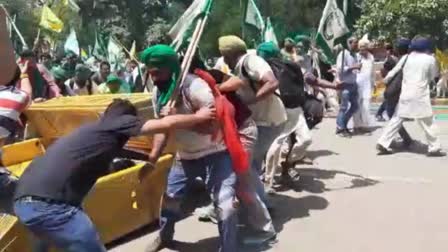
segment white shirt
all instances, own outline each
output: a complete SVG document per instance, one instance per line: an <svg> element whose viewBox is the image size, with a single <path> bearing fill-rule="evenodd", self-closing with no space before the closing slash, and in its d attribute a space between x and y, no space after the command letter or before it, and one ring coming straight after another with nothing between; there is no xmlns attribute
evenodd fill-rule
<svg viewBox="0 0 448 252"><path fill-rule="evenodd" d="M247 54L238 61L235 72L238 77L244 81L244 85L237 92L244 103L249 103L255 99L256 95L256 90L260 89L259 83L265 74L272 72L272 70L268 63L260 57L255 55L249 55ZM285 108L280 98L273 94L267 97L263 100L248 106L252 112L252 117L258 126L264 126L268 127L281 125L283 123L287 120L287 116ZM256 89L255 91L251 86L251 81ZM243 71L243 64L246 71L247 76Z"/></svg>
<svg viewBox="0 0 448 252"><path fill-rule="evenodd" d="M437 77L438 73L437 61L434 57L425 53L413 52L406 56L402 57L396 66L388 74L385 79L385 82L389 82L400 70L403 66L403 76L402 89L398 106L398 116L405 118L424 118L431 117L433 114L430 97L430 83Z"/></svg>
<svg viewBox="0 0 448 252"><path fill-rule="evenodd" d="M217 152L225 151L227 148L224 143L221 132L218 132L215 140L212 135L207 135L196 132L192 130L176 130L176 145L179 157L184 160L191 160L198 159ZM181 102L177 102L176 109L178 114L192 114L203 107L210 107L214 106L214 98L211 90L206 82L196 76L197 75L188 74L182 86L182 97ZM157 110L157 95L158 91L155 85L153 92L153 98L152 100L156 118L158 118L159 114Z"/></svg>
<svg viewBox="0 0 448 252"><path fill-rule="evenodd" d="M82 88L79 88L77 84L75 83L73 83L73 89L70 85L71 81L71 79L69 79L63 84L66 86L66 90L69 96L81 96L90 95L88 91L87 85ZM92 94L96 94L97 92L97 87L92 81Z"/></svg>
<svg viewBox="0 0 448 252"><path fill-rule="evenodd" d="M20 115L31 103L30 95L23 91L13 86L0 86L0 139L4 138L9 136L16 131L21 124L20 119Z"/></svg>
<svg viewBox="0 0 448 252"><path fill-rule="evenodd" d="M357 84L358 86L359 94L362 98L366 98L370 100L372 92L372 88L374 85L375 76L374 67L374 56L370 53L368 53L367 57L364 57L360 54L358 54L359 61L360 61L362 65L361 69L357 75Z"/></svg>

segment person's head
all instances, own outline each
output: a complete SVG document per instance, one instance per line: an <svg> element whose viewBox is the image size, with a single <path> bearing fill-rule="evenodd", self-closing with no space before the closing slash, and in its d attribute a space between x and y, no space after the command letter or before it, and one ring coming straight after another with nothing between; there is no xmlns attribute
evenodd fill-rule
<svg viewBox="0 0 448 252"><path fill-rule="evenodd" d="M77 54L72 51L67 51L65 54L66 62L70 65L76 65L77 60L78 58Z"/></svg>
<svg viewBox="0 0 448 252"><path fill-rule="evenodd" d="M224 61L231 69L235 69L236 66L240 57L246 54L247 52L247 46L245 42L240 38L238 36L230 35L228 36L224 36L219 38L219 42L218 43L220 52L224 59Z"/></svg>
<svg viewBox="0 0 448 252"><path fill-rule="evenodd" d="M51 70L51 72L54 78L57 85L59 86L63 85L66 80L68 79L68 75L66 71L66 70L59 66L55 67L54 66Z"/></svg>
<svg viewBox="0 0 448 252"><path fill-rule="evenodd" d="M394 48L392 44L391 43L387 43L385 44L385 48L387 55L387 56L391 56L394 55Z"/></svg>
<svg viewBox="0 0 448 252"><path fill-rule="evenodd" d="M360 55L364 56L362 57L367 57L367 56L369 53L370 45L370 41L366 40L363 40L359 41L359 51Z"/></svg>
<svg viewBox="0 0 448 252"><path fill-rule="evenodd" d="M397 40L396 45L396 53L400 56L406 55L409 51L410 46L411 42L408 38L401 38Z"/></svg>
<svg viewBox="0 0 448 252"><path fill-rule="evenodd" d="M129 100L121 99L114 99L111 104L107 107L104 113L104 117L108 117L113 116L111 117L126 115L130 115L137 116L137 109Z"/></svg>
<svg viewBox="0 0 448 252"><path fill-rule="evenodd" d="M109 62L105 61L104 61L100 63L100 74L103 79L107 78L110 75L111 71L111 67Z"/></svg>
<svg viewBox="0 0 448 252"><path fill-rule="evenodd" d="M349 38L347 42L348 44L348 49L353 52L356 52L358 49L358 39L356 37L353 37Z"/></svg>
<svg viewBox="0 0 448 252"><path fill-rule="evenodd" d="M107 85L109 89L112 94L118 93L118 92L120 89L122 82L122 81L118 76L114 74L110 74L107 78L106 85Z"/></svg>
<svg viewBox="0 0 448 252"><path fill-rule="evenodd" d="M411 42L410 49L413 51L423 53L432 53L434 49L432 40L428 37L420 35L416 35Z"/></svg>
<svg viewBox="0 0 448 252"><path fill-rule="evenodd" d="M286 38L284 41L284 46L285 50L289 51L289 52L293 50L295 46L295 41L291 38Z"/></svg>
<svg viewBox="0 0 448 252"><path fill-rule="evenodd" d="M82 87L86 85L87 80L89 80L91 76L92 73L90 69L85 65L81 64L77 64L75 70L74 80L78 86Z"/></svg>
<svg viewBox="0 0 448 252"><path fill-rule="evenodd" d="M127 65L127 70L130 72L132 72L138 65L137 61L133 59L134 60L130 60Z"/></svg>
<svg viewBox="0 0 448 252"><path fill-rule="evenodd" d="M309 36L305 35L297 35L295 38L296 47L299 47L300 45L300 48L298 48L300 53L308 53L309 50L311 45L311 39Z"/></svg>
<svg viewBox="0 0 448 252"><path fill-rule="evenodd" d="M149 47L142 52L141 57L142 61L146 66L153 82L160 90L165 91L170 90L174 87L181 70L179 58L177 54L171 46L160 44Z"/></svg>
<svg viewBox="0 0 448 252"><path fill-rule="evenodd" d="M261 57L266 60L268 59L275 58L279 58L280 56L280 50L276 44L272 42L267 42L260 44L257 48L257 55Z"/></svg>
<svg viewBox="0 0 448 252"><path fill-rule="evenodd" d="M41 55L40 58L40 63L46 66L47 66L51 63L52 59L50 54L46 53L45 53Z"/></svg>

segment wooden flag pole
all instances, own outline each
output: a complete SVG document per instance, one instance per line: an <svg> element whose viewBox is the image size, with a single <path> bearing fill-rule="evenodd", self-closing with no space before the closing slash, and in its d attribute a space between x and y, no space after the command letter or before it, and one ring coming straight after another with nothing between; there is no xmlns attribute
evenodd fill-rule
<svg viewBox="0 0 448 252"><path fill-rule="evenodd" d="M175 107L177 98L179 95L181 86L185 79L188 73L199 42L205 27L208 17L207 15L198 21L190 43L181 66L181 76L176 83L176 87L171 98L168 103L168 106L172 108Z"/></svg>
<svg viewBox="0 0 448 252"><path fill-rule="evenodd" d="M25 41L22 35L18 29L15 23L11 17L3 4L0 4L0 7L4 10L6 15L10 22L20 39L24 48L27 49L28 49L28 46Z"/></svg>

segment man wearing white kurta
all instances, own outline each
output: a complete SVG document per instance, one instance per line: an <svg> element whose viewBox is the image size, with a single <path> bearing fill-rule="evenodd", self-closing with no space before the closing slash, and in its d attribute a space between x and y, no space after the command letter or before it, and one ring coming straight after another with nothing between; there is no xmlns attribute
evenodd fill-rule
<svg viewBox="0 0 448 252"><path fill-rule="evenodd" d="M430 90L429 85L436 77L438 73L438 69L436 59L430 55L430 41L424 38L417 38L412 41L411 48L414 51L409 54L406 62L406 57L403 57L391 72L386 76L385 81L387 82L397 74L403 66L403 76L402 89L397 109L393 117L385 128L383 133L378 142L377 148L381 154L387 154L391 153L390 145L401 127L405 119L415 119L424 131L428 144L428 156L438 156L443 153L441 151L441 145L436 134L436 127L434 123L433 114L430 97Z"/></svg>
<svg viewBox="0 0 448 252"><path fill-rule="evenodd" d="M359 107L358 111L353 115L354 130L368 130L372 125L372 120L370 114L370 103L372 95L372 88L374 84L375 75L374 72L374 57L368 50L370 42L367 40L361 40L359 43L359 47L360 51L358 54L358 60L362 66L359 73L357 75L358 97L358 103Z"/></svg>

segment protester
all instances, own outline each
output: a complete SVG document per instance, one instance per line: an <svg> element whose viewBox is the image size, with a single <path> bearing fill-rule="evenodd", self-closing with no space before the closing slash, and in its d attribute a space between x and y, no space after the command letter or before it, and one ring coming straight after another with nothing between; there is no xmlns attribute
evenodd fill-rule
<svg viewBox="0 0 448 252"><path fill-rule="evenodd" d="M342 137L350 137L352 133L348 130L347 126L354 113L358 110L358 88L356 83L358 71L361 69L362 65L358 62L357 58L356 53L358 49L358 41L354 36L348 40L348 50L344 49L337 57L337 72L339 76L339 80L343 83L341 94L341 103L339 113L337 117L337 127L336 134Z"/></svg>
<svg viewBox="0 0 448 252"><path fill-rule="evenodd" d="M125 81L128 85L130 88L132 92L143 92L144 90L142 78L141 74L139 70L138 63L136 60L129 60L126 65Z"/></svg>
<svg viewBox="0 0 448 252"><path fill-rule="evenodd" d="M98 86L106 82L107 81L107 77L111 74L111 67L109 63L109 62L104 61L100 63L100 68L99 72L95 73L92 77L91 79L94 84Z"/></svg>
<svg viewBox="0 0 448 252"><path fill-rule="evenodd" d="M402 75L395 74L392 78L385 79L386 87L384 98L385 98L385 107L387 115L390 120L393 116L395 114L401 92L401 87L395 95L388 95L390 89L394 89L394 85L401 86L403 80ZM396 54L400 58L392 57L384 64L384 68L382 70L383 77L386 77L391 70L397 65L398 61L406 57L407 59L411 40L404 38L402 38L397 41L396 46ZM403 147L408 148L413 144L413 140L403 125L402 125L398 132L403 141Z"/></svg>
<svg viewBox="0 0 448 252"><path fill-rule="evenodd" d="M76 53L72 51L66 51L65 54L65 56L63 60L62 66L65 70L70 78L72 78L75 74L77 64L80 63L78 57Z"/></svg>
<svg viewBox="0 0 448 252"><path fill-rule="evenodd" d="M51 73L53 76L56 84L60 90L60 94L63 96L70 96L67 86L66 87L65 83L68 79L68 75L66 71L60 66L56 66L51 69Z"/></svg>
<svg viewBox="0 0 448 252"><path fill-rule="evenodd" d="M255 146L252 163L254 171L261 175L262 171L262 164L270 147L273 142L282 132L287 118L285 108L280 98L275 95L275 92L280 85L268 63L259 56L248 54L246 43L236 36L224 36L219 39L219 49L225 61L236 75L243 81L238 88L235 88L236 92L245 104L249 105L254 120L257 126L259 137ZM261 180L256 182L257 191L262 200L268 204Z"/></svg>
<svg viewBox="0 0 448 252"><path fill-rule="evenodd" d="M20 221L34 234L62 250L73 252L85 251L94 252L106 251L93 224L81 206L85 197L94 185L98 178L107 174L110 164L115 157L119 156L122 149L130 137L165 132L178 128L188 128L198 123L209 122L215 117L213 109L203 108L199 110L194 114L169 116L159 120L150 120L143 124L137 117L137 110L129 101L116 99L107 108L102 118L98 121L84 125L69 135L59 139L49 147L44 156L35 159L28 167L20 178L16 189L14 206L15 212Z"/></svg>
<svg viewBox="0 0 448 252"><path fill-rule="evenodd" d="M36 58L34 53L30 50L24 50L20 55L19 63L22 63L28 61L28 68L27 73L30 78L31 84L33 87L33 100L38 99L49 99L60 96L60 91L51 74L47 68L43 65L36 62Z"/></svg>
<svg viewBox="0 0 448 252"><path fill-rule="evenodd" d="M6 84L0 86L0 147L3 147L9 138L13 138L23 127L20 118L21 113L30 105L33 90L27 73L28 71L28 62L26 62L17 66L15 77ZM2 156L0 151L0 213L4 213L13 214L12 205L13 194L18 180L10 171L5 168L2 162Z"/></svg>
<svg viewBox="0 0 448 252"><path fill-rule="evenodd" d="M79 96L90 95L95 94L99 92L99 88L91 81L91 73L90 69L86 66L82 64L77 64L74 77L70 79L65 82L65 90L69 96Z"/></svg>
<svg viewBox="0 0 448 252"><path fill-rule="evenodd" d="M181 219L183 215L180 205L191 197L191 188L197 177L201 177L206 184L215 206L219 209L218 214L218 228L220 236L220 251L227 252L237 252L237 222L236 209L234 202L236 196L235 189L237 180L232 167L232 161L226 146L223 141L222 135L217 124L208 123L203 125L196 125L188 130L180 130L176 132L177 159L168 176L167 188L160 218L160 231L156 240L147 247L147 252L160 250L173 245L173 240L175 223ZM146 64L154 84L153 101L156 118L168 114L173 110L166 106L176 89L176 83L180 73L180 64L177 54L171 47L164 45L156 45L146 49L141 56L142 62ZM179 114L191 114L202 108L214 106L215 102L211 89L205 81L193 74L188 74L179 91L182 99L178 99L175 108ZM167 141L167 134L159 134L154 137L150 160L155 163L161 153Z"/></svg>
<svg viewBox="0 0 448 252"><path fill-rule="evenodd" d="M386 51L386 60L385 60L383 69L381 69L381 74L383 78L386 76L389 71L393 69L393 68L397 63L399 59L395 56L395 52L394 47L392 44L388 43L385 45ZM378 122L382 122L386 121L383 115L386 110L386 105L387 103L385 99L380 106L378 110L376 115L376 119Z"/></svg>
<svg viewBox="0 0 448 252"><path fill-rule="evenodd" d="M398 64L394 68L385 78L386 82L392 78L402 70L403 74L403 78L401 92L397 109L393 117L385 128L383 133L378 141L377 148L380 154L388 154L392 153L391 144L395 136L401 128L403 123L407 119L415 119L424 131L428 142L428 156L440 156L446 154L442 152L440 143L436 133L431 102L429 84L437 77L438 69L436 59L431 55L432 49L432 41L426 37L418 36L412 40L411 47L412 52L406 57L402 57Z"/></svg>
<svg viewBox="0 0 448 252"><path fill-rule="evenodd" d="M308 36L298 35L295 39L298 57L297 62L301 68L304 74L308 72L313 72L312 59L309 53L311 45L311 41L309 37Z"/></svg>
<svg viewBox="0 0 448 252"><path fill-rule="evenodd" d="M40 56L39 63L43 65L48 69L52 69L52 66L53 64L51 55L47 53L45 53Z"/></svg>
<svg viewBox="0 0 448 252"><path fill-rule="evenodd" d="M448 69L442 69L440 74L440 78L437 84L437 97L440 98L447 98L448 90Z"/></svg>
<svg viewBox="0 0 448 252"><path fill-rule="evenodd" d="M375 83L374 60L374 56L369 52L370 42L369 40L364 40L359 41L359 55L358 53L359 61L362 66L357 76L358 96L358 103L359 107L358 111L354 113L353 119L354 131L358 133L366 133L370 131L372 126L372 120L370 114L370 106L372 95L372 88Z"/></svg>
<svg viewBox="0 0 448 252"><path fill-rule="evenodd" d="M98 86L98 94L122 94L131 93L131 91L129 85L124 81L114 74L110 74L107 78L106 82Z"/></svg>

